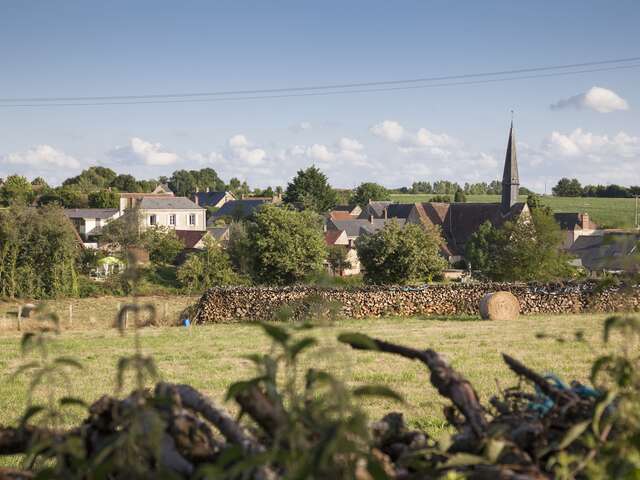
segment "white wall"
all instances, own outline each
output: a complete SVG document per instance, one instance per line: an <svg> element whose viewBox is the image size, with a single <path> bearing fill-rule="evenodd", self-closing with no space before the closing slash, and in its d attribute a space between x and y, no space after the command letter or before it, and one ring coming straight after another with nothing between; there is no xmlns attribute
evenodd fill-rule
<svg viewBox="0 0 640 480"><path fill-rule="evenodd" d="M140 211L142 218L143 228L151 227L150 218L153 215L157 216L155 226L159 226L171 228L178 230L206 231L206 221L205 210L201 209L185 210L150 210L145 209ZM189 215L195 215L196 225L189 225ZM175 215L176 225L170 225L170 215Z"/></svg>

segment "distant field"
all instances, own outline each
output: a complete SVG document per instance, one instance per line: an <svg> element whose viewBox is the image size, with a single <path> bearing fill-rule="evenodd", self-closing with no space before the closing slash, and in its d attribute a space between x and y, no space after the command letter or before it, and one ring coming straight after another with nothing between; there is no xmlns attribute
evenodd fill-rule
<svg viewBox="0 0 640 480"><path fill-rule="evenodd" d="M550 207L555 212L588 212L593 221L602 227L609 228L632 228L635 224L634 218L635 214L635 199L630 198L563 197L541 196L542 202ZM392 194L392 200L403 203L426 202L434 195L427 194ZM487 203L500 201L500 195L467 195L467 201ZM526 201L526 196L521 196L520 201Z"/></svg>

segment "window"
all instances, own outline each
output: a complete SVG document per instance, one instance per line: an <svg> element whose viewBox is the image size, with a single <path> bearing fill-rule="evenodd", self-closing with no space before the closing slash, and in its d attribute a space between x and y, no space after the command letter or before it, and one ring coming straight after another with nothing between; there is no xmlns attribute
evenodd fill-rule
<svg viewBox="0 0 640 480"><path fill-rule="evenodd" d="M169 217L169 225L174 226L176 225L176 215L174 214L170 214Z"/></svg>
<svg viewBox="0 0 640 480"><path fill-rule="evenodd" d="M157 219L156 215L150 215L149 218L149 225L151 225L153 226L157 224Z"/></svg>
<svg viewBox="0 0 640 480"><path fill-rule="evenodd" d="M189 214L189 225L194 226L196 225L196 214Z"/></svg>

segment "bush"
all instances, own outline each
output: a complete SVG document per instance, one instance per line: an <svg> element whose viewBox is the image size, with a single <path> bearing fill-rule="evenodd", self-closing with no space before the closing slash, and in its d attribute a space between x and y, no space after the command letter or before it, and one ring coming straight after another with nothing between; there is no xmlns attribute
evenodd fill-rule
<svg viewBox="0 0 640 480"><path fill-rule="evenodd" d="M374 235L364 235L358 238L356 245L358 256L364 269L364 279L367 284L403 284L419 282L429 282L441 276L442 270L447 267L447 262L440 254L440 247L443 241L438 230L426 230L417 225L409 224L401 227L395 222L391 222Z"/></svg>

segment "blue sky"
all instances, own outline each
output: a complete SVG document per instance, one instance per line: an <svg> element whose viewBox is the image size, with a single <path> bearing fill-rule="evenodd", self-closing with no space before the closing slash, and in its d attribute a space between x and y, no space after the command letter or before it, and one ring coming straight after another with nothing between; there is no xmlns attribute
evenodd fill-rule
<svg viewBox="0 0 640 480"><path fill-rule="evenodd" d="M0 177L16 172L30 176L43 175L54 184L94 163L149 179L182 168L214 167L226 181L235 175L257 186L284 184L299 169L314 163L324 169L335 186L350 187L362 181L375 181L390 186L408 185L417 180L489 181L500 176L511 108L515 114L522 183L543 192L562 176L576 176L586 183L640 184L640 68L485 84L328 96L193 103L59 107L0 107ZM0 3L0 98L131 95L271 88L463 74L640 56L640 2L564 1L517 2L379 1L107 1L4 1Z"/></svg>

